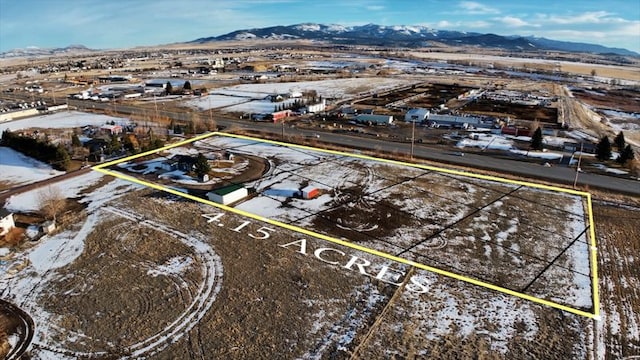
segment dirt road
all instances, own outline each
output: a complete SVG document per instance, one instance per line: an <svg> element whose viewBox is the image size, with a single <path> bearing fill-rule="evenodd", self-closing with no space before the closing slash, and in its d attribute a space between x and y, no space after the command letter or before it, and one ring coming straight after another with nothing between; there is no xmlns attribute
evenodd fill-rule
<svg viewBox="0 0 640 360"><path fill-rule="evenodd" d="M18 343L8 352L6 359L9 360L16 360L21 358L28 348L33 338L34 327L34 323L31 317L25 312L11 303L4 300L0 299L0 312L10 320L8 329L2 329L9 335L18 335Z"/></svg>
<svg viewBox="0 0 640 360"><path fill-rule="evenodd" d="M48 185L61 181L66 180L78 176L83 175L91 171L91 168L87 167L87 168L77 170L44 180L29 184L12 188L0 194L0 204L4 204L7 199L12 196Z"/></svg>

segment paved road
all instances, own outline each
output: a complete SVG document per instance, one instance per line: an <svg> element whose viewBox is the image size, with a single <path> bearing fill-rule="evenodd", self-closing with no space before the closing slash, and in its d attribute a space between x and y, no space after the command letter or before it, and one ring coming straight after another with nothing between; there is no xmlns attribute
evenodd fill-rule
<svg viewBox="0 0 640 360"><path fill-rule="evenodd" d="M468 153L463 156L456 156L449 150L435 148L416 144L414 151L414 157L452 164L484 169L531 178L540 179L565 184L572 185L575 178L575 170L567 167L558 166L552 167L544 167L538 164L477 154ZM356 136L287 127L284 131L286 135L310 136L318 133L321 141L352 148L361 149L377 150L409 154L411 145L407 143L393 142L368 136ZM578 186L584 186L640 196L640 181L620 178L612 176L584 173L580 173L578 179ZM261 123L224 117L216 116L215 120L218 125L250 130L265 131L277 134L282 132L281 124ZM114 109L114 104L99 103L84 101L70 100L68 104L79 108ZM186 112L173 112L158 110L159 114L179 121L189 121L190 115ZM120 103L115 106L117 111L124 114L143 114L142 110L135 106Z"/></svg>

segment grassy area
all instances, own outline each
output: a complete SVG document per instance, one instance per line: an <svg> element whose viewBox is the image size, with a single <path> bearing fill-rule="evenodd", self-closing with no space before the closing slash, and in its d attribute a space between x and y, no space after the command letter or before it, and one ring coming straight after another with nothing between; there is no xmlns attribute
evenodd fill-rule
<svg viewBox="0 0 640 360"><path fill-rule="evenodd" d="M640 228L638 224L640 220L640 208L621 206L597 202L594 206L594 213L596 224L596 231L598 242L600 289L602 315L602 321L597 323L597 334L604 346L605 354L599 354L602 359L618 359L640 354L640 280L638 276L640 272Z"/></svg>

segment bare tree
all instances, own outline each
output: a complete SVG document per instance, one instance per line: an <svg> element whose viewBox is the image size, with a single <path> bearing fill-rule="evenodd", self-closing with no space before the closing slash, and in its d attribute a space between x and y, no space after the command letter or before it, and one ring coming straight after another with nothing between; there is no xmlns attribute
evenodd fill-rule
<svg viewBox="0 0 640 360"><path fill-rule="evenodd" d="M66 200L63 195L59 188L53 186L49 186L42 190L38 194L38 199L41 213L46 219L55 221L58 214L64 209L66 204Z"/></svg>
<svg viewBox="0 0 640 360"><path fill-rule="evenodd" d="M215 120L214 120L210 118L205 121L206 127L208 131L215 131L217 130L217 126Z"/></svg>
<svg viewBox="0 0 640 360"><path fill-rule="evenodd" d="M536 117L535 120L530 123L529 128L532 132L534 132L539 128L541 127L541 123L540 122Z"/></svg>

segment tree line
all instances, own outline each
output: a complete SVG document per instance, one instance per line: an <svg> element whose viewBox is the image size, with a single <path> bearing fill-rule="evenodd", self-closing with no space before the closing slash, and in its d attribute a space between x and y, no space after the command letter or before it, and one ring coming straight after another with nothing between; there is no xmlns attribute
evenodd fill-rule
<svg viewBox="0 0 640 360"><path fill-rule="evenodd" d="M601 161L608 161L611 159L613 152L613 146L614 144L619 154L615 161L623 165L634 159L635 155L631 145L627 144L622 131L620 131L614 139L613 144L606 135L602 137L596 146L596 158ZM530 149L535 150L543 150L543 136L541 128L539 126L531 137Z"/></svg>
<svg viewBox="0 0 640 360"><path fill-rule="evenodd" d="M43 140L35 138L18 135L13 133L9 130L5 130L2 134L2 138L0 141L0 145L5 146L22 153L25 155L46 163L50 165L55 169L65 171L68 169L71 160L68 152L62 144L55 145L48 142L46 138Z"/></svg>
<svg viewBox="0 0 640 360"><path fill-rule="evenodd" d="M621 164L624 164L631 160L633 160L635 156L631 145L627 144L622 131L620 131L614 139L614 143L618 151L619 154L615 161ZM613 147L609 139L605 134L600 140L596 146L596 158L601 161L607 161L611 159Z"/></svg>

